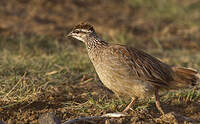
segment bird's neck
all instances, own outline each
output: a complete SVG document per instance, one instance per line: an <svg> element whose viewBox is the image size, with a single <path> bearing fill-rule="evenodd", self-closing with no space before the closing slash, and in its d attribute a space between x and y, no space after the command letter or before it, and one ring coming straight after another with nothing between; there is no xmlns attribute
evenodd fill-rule
<svg viewBox="0 0 200 124"><path fill-rule="evenodd" d="M95 51L100 50L106 47L107 45L108 47L108 43L103 40L103 39L96 35L91 37L87 40L86 45L86 47L89 53L90 52L91 52L95 50Z"/></svg>

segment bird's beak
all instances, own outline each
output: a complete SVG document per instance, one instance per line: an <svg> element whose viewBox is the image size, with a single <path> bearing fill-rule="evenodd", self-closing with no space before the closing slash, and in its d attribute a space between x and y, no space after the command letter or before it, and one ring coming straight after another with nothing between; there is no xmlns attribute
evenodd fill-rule
<svg viewBox="0 0 200 124"><path fill-rule="evenodd" d="M67 34L66 37L72 37L73 36L72 32L71 32Z"/></svg>

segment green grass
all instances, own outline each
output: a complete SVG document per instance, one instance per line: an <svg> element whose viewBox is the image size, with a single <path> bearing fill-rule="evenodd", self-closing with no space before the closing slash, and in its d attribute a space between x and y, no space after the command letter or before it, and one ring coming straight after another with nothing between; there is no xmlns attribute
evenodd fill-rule
<svg viewBox="0 0 200 124"><path fill-rule="evenodd" d="M70 47L69 43L67 39L66 42L60 43L55 39L51 39L47 37L40 37L34 36L29 39L29 38L22 37L5 39L1 39L1 43L0 58L0 84L1 82L0 89L1 89L0 98L5 101L11 101L20 102L28 99L40 92L41 88L45 88L50 85L58 85L65 82L79 82L83 74L87 72L91 73L90 71L92 69L85 50L79 51L71 46ZM80 55L83 51L85 54Z"/></svg>
<svg viewBox="0 0 200 124"><path fill-rule="evenodd" d="M158 24L162 24L161 21L166 21L176 23L186 24L190 24L191 20L193 20L192 22L198 24L199 24L199 22L194 20L197 18L198 17L193 15L198 12L196 11L200 9L197 6L200 4L199 1L187 2L187 0L183 0L182 2L175 0L160 0L162 1L156 0L147 0L149 1L143 0L129 0L129 4L138 11L143 11L143 14L145 14L144 18L149 19L153 18L153 19L157 20Z"/></svg>

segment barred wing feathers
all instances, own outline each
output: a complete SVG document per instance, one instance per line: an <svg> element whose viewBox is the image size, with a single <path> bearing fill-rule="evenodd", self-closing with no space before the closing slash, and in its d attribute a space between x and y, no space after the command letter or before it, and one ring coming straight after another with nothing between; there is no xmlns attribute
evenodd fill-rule
<svg viewBox="0 0 200 124"><path fill-rule="evenodd" d="M166 64L163 63L157 59L151 56L144 52L134 48L130 48L122 45L111 45L110 48L114 56L111 57L119 58L119 62L120 61L126 65L132 70L132 75L136 78L134 79L143 80L153 84L154 85L159 87L163 87L168 88L168 85L169 87L171 81L173 81L173 72L171 69L171 67Z"/></svg>

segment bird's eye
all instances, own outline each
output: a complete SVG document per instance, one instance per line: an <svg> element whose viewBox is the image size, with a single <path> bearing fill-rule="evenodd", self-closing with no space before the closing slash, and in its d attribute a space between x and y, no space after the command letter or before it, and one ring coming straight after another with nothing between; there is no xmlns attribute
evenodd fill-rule
<svg viewBox="0 0 200 124"><path fill-rule="evenodd" d="M81 32L76 30L75 29L74 33L78 33L77 34Z"/></svg>

